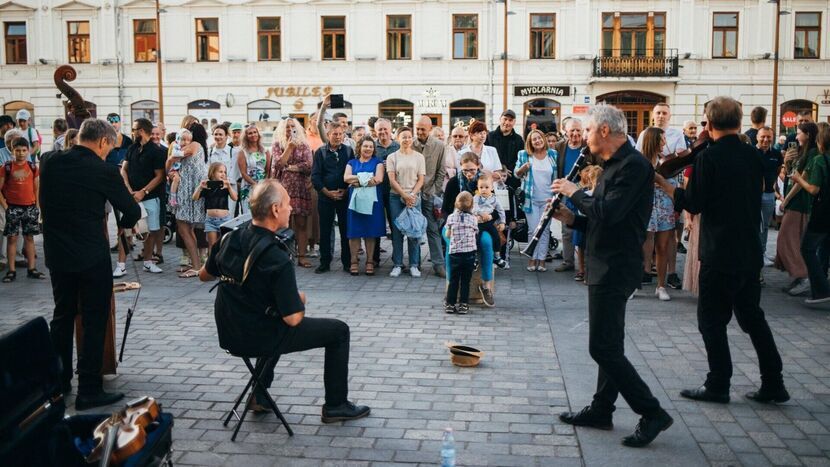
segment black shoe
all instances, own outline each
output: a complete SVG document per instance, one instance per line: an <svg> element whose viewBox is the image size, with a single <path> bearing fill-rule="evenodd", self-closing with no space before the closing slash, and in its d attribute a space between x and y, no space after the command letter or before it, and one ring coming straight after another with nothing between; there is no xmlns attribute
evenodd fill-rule
<svg viewBox="0 0 830 467"><path fill-rule="evenodd" d="M456 313L456 305L448 304L450 303L445 303L444 308L445 313L450 314L452 314Z"/></svg>
<svg viewBox="0 0 830 467"><path fill-rule="evenodd" d="M682 281L676 273L672 273L667 276L666 280L666 284L673 289L678 290L682 288Z"/></svg>
<svg viewBox="0 0 830 467"><path fill-rule="evenodd" d="M729 403L730 397L728 393L720 393L711 391L704 385L695 389L685 389L680 392L680 395L685 398L700 401L720 403L724 404Z"/></svg>
<svg viewBox="0 0 830 467"><path fill-rule="evenodd" d="M677 253L683 254L687 254L687 250L685 246L684 246L682 242L678 242L677 247Z"/></svg>
<svg viewBox="0 0 830 467"><path fill-rule="evenodd" d="M653 280L653 279L650 273L644 272L641 280L641 284L651 284Z"/></svg>
<svg viewBox="0 0 830 467"><path fill-rule="evenodd" d="M322 274L330 271L330 266L321 264L313 271L317 274Z"/></svg>
<svg viewBox="0 0 830 467"><path fill-rule="evenodd" d="M673 423L673 419L666 411L661 411L662 413L656 417L652 418L642 417L638 423L633 434L622 439L622 445L630 447L644 447L651 443L661 432L667 430Z"/></svg>
<svg viewBox="0 0 830 467"><path fill-rule="evenodd" d="M760 390L751 392L746 394L747 398L754 401L767 404L772 403L782 403L786 402L790 399L790 395L783 386L775 390L768 390L762 387Z"/></svg>
<svg viewBox="0 0 830 467"><path fill-rule="evenodd" d="M260 401L260 396L254 396L254 394L250 394L248 398L247 404L247 408L256 414L260 414L270 412L271 410L269 407L270 404L266 401Z"/></svg>
<svg viewBox="0 0 830 467"><path fill-rule="evenodd" d="M117 245L115 245L110 248L110 252L115 253L119 252L118 251L118 243L115 244Z"/></svg>
<svg viewBox="0 0 830 467"><path fill-rule="evenodd" d="M488 307L494 307L494 297L491 290L482 286L479 286L479 290L483 304Z"/></svg>
<svg viewBox="0 0 830 467"><path fill-rule="evenodd" d="M562 260L563 258L563 256L561 252L558 252L554 254L553 257L554 260Z"/></svg>
<svg viewBox="0 0 830 467"><path fill-rule="evenodd" d="M589 427L604 430L613 430L613 425L611 413L605 414L599 413L596 409L592 409L591 406L587 406L578 412L564 412L559 415L559 419L563 422L571 425Z"/></svg>
<svg viewBox="0 0 830 467"><path fill-rule="evenodd" d="M108 393L103 391L86 395L79 394L75 401L75 406L76 410L81 411L92 408L110 405L124 398L124 393Z"/></svg>
<svg viewBox="0 0 830 467"><path fill-rule="evenodd" d="M498 258L494 260L494 263L498 268L503 269L507 266L507 262L502 258L498 257L500 258Z"/></svg>
<svg viewBox="0 0 830 467"><path fill-rule="evenodd" d="M457 305L456 309L456 313L461 315L465 315L468 314L469 310L469 305L466 303L462 303Z"/></svg>
<svg viewBox="0 0 830 467"><path fill-rule="evenodd" d="M324 423L331 423L359 419L368 416L371 410L368 406L358 406L348 401L333 408L330 408L324 405L322 411L321 421Z"/></svg>

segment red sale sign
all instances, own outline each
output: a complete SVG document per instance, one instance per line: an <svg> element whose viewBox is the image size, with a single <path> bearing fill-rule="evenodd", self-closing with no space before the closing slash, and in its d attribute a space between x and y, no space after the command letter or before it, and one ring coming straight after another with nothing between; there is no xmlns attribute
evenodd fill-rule
<svg viewBox="0 0 830 467"><path fill-rule="evenodd" d="M797 116L793 111L788 111L783 114L781 118L781 122L783 126L788 128L795 127L797 123Z"/></svg>

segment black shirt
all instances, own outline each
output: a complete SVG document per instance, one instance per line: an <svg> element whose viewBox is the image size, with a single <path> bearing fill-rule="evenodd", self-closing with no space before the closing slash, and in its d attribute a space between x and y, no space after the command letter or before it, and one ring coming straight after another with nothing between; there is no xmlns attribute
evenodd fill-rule
<svg viewBox="0 0 830 467"><path fill-rule="evenodd" d="M293 265L288 254L275 238L275 234L267 229L249 224L231 233L226 241L232 242L228 247L239 252L241 258L246 258L257 243L264 238L275 243L259 256L243 285L221 284L218 288L215 303L215 317L220 345L224 349L236 354L257 355L270 354L281 342L290 328L281 318L306 310L298 292ZM205 266L207 272L217 278L224 272L230 272L232 277L241 278L243 261L237 261L237 271L227 271L231 266L222 262L218 255L221 242L217 242L212 248Z"/></svg>
<svg viewBox="0 0 830 467"><path fill-rule="evenodd" d="M646 230L652 209L654 192L654 169L645 157L627 141L604 163L602 174L591 196L580 190L573 194L571 201L582 214L576 217L573 227L586 232L586 281L588 285L613 284L634 288L640 285L643 265L642 245L646 237Z"/></svg>
<svg viewBox="0 0 830 467"><path fill-rule="evenodd" d="M754 128L750 128L745 132L743 133L750 139L752 147L757 146L757 137L758 129Z"/></svg>
<svg viewBox="0 0 830 467"><path fill-rule="evenodd" d="M313 163L311 177L312 183L315 189L319 192L324 188L331 190L346 189L347 185L344 180L345 171L349 160L354 158L354 153L351 147L345 144L341 144L337 150L333 150L329 144L325 144L316 150L313 157ZM321 199L329 200L329 197L321 197Z"/></svg>
<svg viewBox="0 0 830 467"><path fill-rule="evenodd" d="M524 141L522 137L515 132L515 130L511 130L511 133L505 136L502 132L500 128L497 128L489 133L484 144L495 147L498 153L501 164L511 171L513 170L518 158L518 152L524 149Z"/></svg>
<svg viewBox="0 0 830 467"><path fill-rule="evenodd" d="M160 170L164 171L167 156L165 151L159 146L151 142L142 145L136 142L129 148L125 158L127 174L130 185L134 191L140 191L156 177L155 171ZM159 183L150 193L145 195L143 199L147 200L160 197L164 192L164 183Z"/></svg>
<svg viewBox="0 0 830 467"><path fill-rule="evenodd" d="M220 209L229 210L229 205L228 201L229 191L227 188L208 188L200 190L200 197L205 200L204 205L206 210L215 209Z"/></svg>
<svg viewBox="0 0 830 467"><path fill-rule="evenodd" d="M105 222L105 202L109 201L116 210L123 213L119 223L121 228L132 228L140 217L140 208L128 191L117 167L106 163L87 147L76 145L68 151L56 153L41 164L40 185L40 200L43 217L44 247L47 267L53 270L68 272L84 271L102 261L109 261L110 254Z"/></svg>
<svg viewBox="0 0 830 467"><path fill-rule="evenodd" d="M764 193L774 193L774 190L781 165L783 164L783 158L780 152L771 147L766 151L764 151L759 148L756 148L762 162L763 167L764 187Z"/></svg>
<svg viewBox="0 0 830 467"><path fill-rule="evenodd" d="M758 234L761 221L761 194L763 183L763 165L756 149L741 142L738 134L724 136L710 144L709 148L698 156L686 189L676 189L674 196L674 206L677 211L684 209L692 214L701 214L699 256L702 264L724 271L757 271L762 267L762 257Z"/></svg>

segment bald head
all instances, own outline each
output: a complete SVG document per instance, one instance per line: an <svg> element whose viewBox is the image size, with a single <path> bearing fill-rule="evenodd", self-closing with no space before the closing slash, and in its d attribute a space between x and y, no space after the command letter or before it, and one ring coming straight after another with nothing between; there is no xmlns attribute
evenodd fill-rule
<svg viewBox="0 0 830 467"><path fill-rule="evenodd" d="M432 129L432 120L427 115L422 115L418 120L415 126L416 131L416 135L418 139L422 144L426 142Z"/></svg>

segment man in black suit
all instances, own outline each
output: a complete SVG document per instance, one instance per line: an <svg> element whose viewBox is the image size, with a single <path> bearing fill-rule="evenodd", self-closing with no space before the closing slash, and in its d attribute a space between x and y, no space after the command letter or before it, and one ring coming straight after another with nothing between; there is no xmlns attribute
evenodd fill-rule
<svg viewBox="0 0 830 467"><path fill-rule="evenodd" d="M104 393L101 373L105 333L110 311L112 284L109 244L104 228L105 202L109 201L114 208L123 213L118 224L120 228L131 229L140 218L140 208L125 186L117 168L103 161L116 143L116 132L110 124L102 120L88 118L81 126L78 137L79 143L66 152L57 153L42 164L40 182L40 199L42 212L45 261L50 270L55 306L51 327L52 342L63 363L62 381L64 393L70 392L73 372L72 355L75 317L80 311L84 327L82 351L78 355L78 394L75 404L77 411L111 404L124 397L123 393Z"/></svg>

